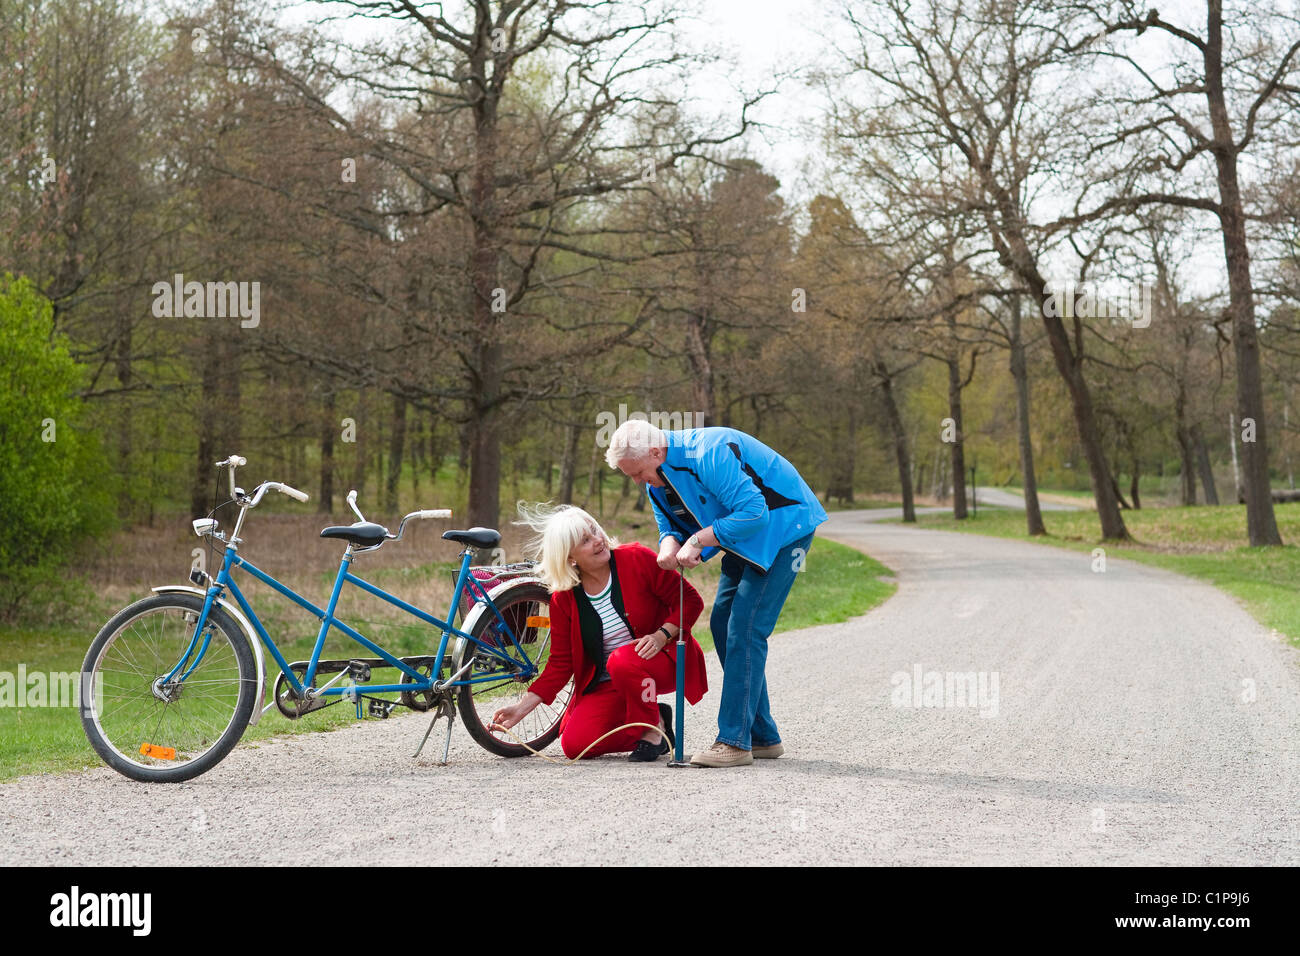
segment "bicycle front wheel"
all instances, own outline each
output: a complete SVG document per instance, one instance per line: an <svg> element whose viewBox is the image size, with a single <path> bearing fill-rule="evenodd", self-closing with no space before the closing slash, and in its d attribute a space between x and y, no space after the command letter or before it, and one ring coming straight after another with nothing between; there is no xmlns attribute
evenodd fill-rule
<svg viewBox="0 0 1300 956"><path fill-rule="evenodd" d="M201 596L179 593L149 597L122 610L103 627L90 646L83 667L82 724L91 745L110 767L130 778L146 782L180 782L194 777L213 767L233 748L247 725L254 707L257 681L256 662L243 632L228 614L214 605L198 641L191 643L203 604ZM166 678L184 660L184 664L167 682Z"/></svg>
<svg viewBox="0 0 1300 956"><path fill-rule="evenodd" d="M505 733L488 729L494 712L518 701L536 675L520 678L521 667L506 662L462 638L458 643L454 656L453 673L459 672L468 660L472 664L460 679L473 682L457 687L457 705L463 723L472 738L491 753L506 757L528 756L532 750L542 751L559 737L561 720L572 693L572 678L550 705L541 704L510 731L527 745L527 748ZM550 657L550 594L542 584L534 581L521 581L508 587L493 600L524 654L540 670L544 669ZM469 633L481 643L498 650L513 662L524 661L523 656L510 640L497 617L489 610L481 615Z"/></svg>

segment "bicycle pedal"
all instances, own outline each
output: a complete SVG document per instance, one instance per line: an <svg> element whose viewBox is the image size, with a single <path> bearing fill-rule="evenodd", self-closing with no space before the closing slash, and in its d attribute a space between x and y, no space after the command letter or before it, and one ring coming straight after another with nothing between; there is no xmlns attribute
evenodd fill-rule
<svg viewBox="0 0 1300 956"><path fill-rule="evenodd" d="M385 701L377 698L367 698L368 704L368 716L383 719L388 718L397 705L396 702Z"/></svg>
<svg viewBox="0 0 1300 956"><path fill-rule="evenodd" d="M350 677L354 680L361 682L366 682L370 680L371 676L371 668L369 664L363 661L353 659L348 662L347 669Z"/></svg>

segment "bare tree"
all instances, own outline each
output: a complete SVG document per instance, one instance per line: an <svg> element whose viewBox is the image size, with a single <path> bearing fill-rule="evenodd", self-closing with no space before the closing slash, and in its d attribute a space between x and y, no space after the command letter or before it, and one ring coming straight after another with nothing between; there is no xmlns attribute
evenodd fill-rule
<svg viewBox="0 0 1300 956"><path fill-rule="evenodd" d="M633 187L704 147L734 139L747 129L748 99L735 129L678 135L677 97L654 88L680 82L692 60L663 39L674 21L669 10L627 3L556 0L467 0L455 13L409 0L345 0L357 16L389 22L399 29L397 41L310 53L298 63L286 60L266 41L249 52L255 62L275 71L312 111L353 140L356 150L400 172L411 188L356 217L353 224L382 236L447 209L465 236L463 316L470 341L459 357L469 449L469 520L492 525L499 519L500 446L504 414L523 395L545 392L536 377L564 363L519 354L520 325L540 318L531 296L545 288L550 293L603 260L592 218L583 208L595 200ZM325 78L404 109L405 123L367 126L333 102L320 83ZM613 332L611 323L599 335L568 343L567 351L595 355Z"/></svg>
<svg viewBox="0 0 1300 956"><path fill-rule="evenodd" d="M919 10L905 0L877 0L866 15L845 11L857 45L844 53L853 76L873 79L879 87L870 103L837 104L834 119L838 136L890 195L893 230L910 242L935 219L979 217L1000 265L1028 289L1048 291L1045 261L1048 240L1064 228L1055 216L1035 221L1035 177L1051 176L1059 163L1072 108L1061 71L1064 54L1060 13L1044 9L1051 4L1010 0L938 0ZM1070 329L1057 311L1044 308L1041 316L1056 367L1068 390L1075 424L1087 463L1104 539L1127 538L1084 369L1084 327L1077 311ZM1041 100L1051 89L1051 109Z"/></svg>
<svg viewBox="0 0 1300 956"><path fill-rule="evenodd" d="M1276 10L1265 11L1252 3L1226 8L1222 0L1206 0L1204 29L1186 26L1129 0L1094 10L1100 30L1109 36L1142 38L1130 44L1105 46L1080 39L1079 52L1106 69L1123 66L1120 84L1138 84L1135 92L1116 91L1116 121L1096 148L1115 158L1109 182L1119 185L1119 193L1094 206L1088 213L1157 204L1202 210L1215 215L1221 232L1226 266L1237 385L1236 400L1240 421L1253 425L1253 440L1242 441L1242 484L1246 499L1249 541L1253 547L1282 544L1275 519L1269 479L1268 436L1247 225L1249 217L1241 175L1242 160L1296 104L1283 99L1300 93L1300 39L1295 38L1300 19ZM1207 160L1211 165L1217 193L1209 196L1195 186ZM1175 63L1161 63L1168 53L1150 45L1158 37L1174 39Z"/></svg>

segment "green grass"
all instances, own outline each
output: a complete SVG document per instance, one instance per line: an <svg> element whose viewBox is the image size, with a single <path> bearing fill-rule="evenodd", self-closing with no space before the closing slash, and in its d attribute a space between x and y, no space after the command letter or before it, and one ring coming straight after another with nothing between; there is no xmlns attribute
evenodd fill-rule
<svg viewBox="0 0 1300 956"><path fill-rule="evenodd" d="M886 567L853 549L833 541L817 538L809 551L805 571L798 575L777 626L777 632L841 621L864 613L891 596L897 585L879 579L891 573ZM85 738L76 707L0 707L0 781L26 774L69 771L103 765ZM56 629L5 629L0 644L0 672L16 674L21 663L31 672L78 672L97 627L67 627ZM251 746L275 736L334 729L356 723L355 706L345 701L293 722L273 710L243 735L241 746ZM315 634L314 620L300 613L289 614L287 603L252 601L289 661L309 658ZM430 629L375 615L361 630L398 656L427 652ZM366 578L401 595L414 583L449 574L450 564L429 564L417 567L376 569ZM716 590L720 561L714 560L688 573L688 580L702 592L707 604L696 636L707 650L713 647L707 626L708 607ZM356 646L341 637L330 636L323 657L353 655ZM376 680L389 680L390 671L377 671ZM437 615L445 613L445 604L434 607Z"/></svg>
<svg viewBox="0 0 1300 956"><path fill-rule="evenodd" d="M843 621L865 613L891 596L898 586L893 581L880 579L893 573L884 565L848 546L822 538L815 538L807 556L805 571L798 575L777 623L774 633ZM708 625L708 603L706 594L706 608L693 632L703 648L710 650L714 645ZM688 579L698 586L692 571ZM713 561L701 568L720 563Z"/></svg>
<svg viewBox="0 0 1300 956"><path fill-rule="evenodd" d="M1122 513L1133 541L1123 544L1102 541L1096 512L1045 512L1043 516L1049 535L1032 539L1026 534L1024 511L980 511L979 516L958 522L949 515L918 515L919 526L1033 541L1085 551L1104 546L1108 558L1125 558L1160 567L1211 583L1239 600L1260 623L1285 635L1292 644L1300 647L1300 547L1290 544L1277 548L1252 548L1242 543L1247 540L1245 505L1150 508ZM1283 541L1300 542L1300 503L1278 504L1274 506Z"/></svg>

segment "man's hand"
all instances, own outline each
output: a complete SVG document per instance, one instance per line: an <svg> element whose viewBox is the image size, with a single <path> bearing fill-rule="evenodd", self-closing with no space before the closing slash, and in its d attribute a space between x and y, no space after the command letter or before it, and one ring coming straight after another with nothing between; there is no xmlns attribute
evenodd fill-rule
<svg viewBox="0 0 1300 956"><path fill-rule="evenodd" d="M666 570L674 570L677 566L677 555L681 546L677 539L667 536L662 539L659 554L657 558L657 563L660 568Z"/></svg>
<svg viewBox="0 0 1300 956"><path fill-rule="evenodd" d="M698 566L701 562L701 553L702 549L698 546L691 544L689 541L677 550L675 557L676 563L685 568L693 568Z"/></svg>

